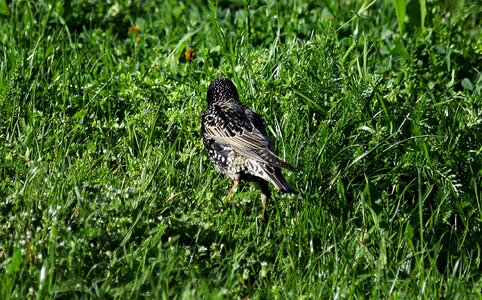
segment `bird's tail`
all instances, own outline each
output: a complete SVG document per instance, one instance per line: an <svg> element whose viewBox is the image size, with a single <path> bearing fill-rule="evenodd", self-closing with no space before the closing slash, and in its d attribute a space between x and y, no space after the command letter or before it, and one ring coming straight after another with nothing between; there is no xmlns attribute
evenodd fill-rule
<svg viewBox="0 0 482 300"><path fill-rule="evenodd" d="M292 171L296 169L288 163L283 160L270 150L268 151L265 150L260 153L259 154L260 157L266 162L273 166L286 169Z"/></svg>
<svg viewBox="0 0 482 300"><path fill-rule="evenodd" d="M276 187L280 192L287 193L295 193L294 189L293 189L284 177L281 172L281 169L277 168L276 168L274 173L267 173L270 178L271 183L276 186Z"/></svg>

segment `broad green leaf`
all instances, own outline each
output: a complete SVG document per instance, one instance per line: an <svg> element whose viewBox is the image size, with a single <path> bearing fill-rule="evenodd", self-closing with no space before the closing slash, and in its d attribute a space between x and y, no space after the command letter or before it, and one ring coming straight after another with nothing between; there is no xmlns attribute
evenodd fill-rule
<svg viewBox="0 0 482 300"><path fill-rule="evenodd" d="M404 32L404 22L406 14L406 0L394 0L394 4L396 12L397 18L398 23L400 32L402 35Z"/></svg>
<svg viewBox="0 0 482 300"><path fill-rule="evenodd" d="M473 89L473 85L469 79L468 78L464 78L461 83L464 89L465 89L472 91Z"/></svg>

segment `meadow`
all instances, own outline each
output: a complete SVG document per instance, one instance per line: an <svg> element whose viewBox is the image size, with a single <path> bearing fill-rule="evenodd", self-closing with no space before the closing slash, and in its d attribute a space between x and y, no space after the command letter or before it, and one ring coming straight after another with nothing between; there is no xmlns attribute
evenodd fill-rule
<svg viewBox="0 0 482 300"><path fill-rule="evenodd" d="M135 1L26 0L0 2L0 299L139 299L365 299L482 299L482 7L477 0L271 1L188 1ZM297 168L284 174L298 194L285 196L275 191L265 220L258 218L263 209L256 186L244 182L230 200L239 204L229 207L224 199L232 182L214 169L202 147L199 118L205 108L208 83L223 75L236 83L242 102L264 118L268 133L281 157Z"/></svg>

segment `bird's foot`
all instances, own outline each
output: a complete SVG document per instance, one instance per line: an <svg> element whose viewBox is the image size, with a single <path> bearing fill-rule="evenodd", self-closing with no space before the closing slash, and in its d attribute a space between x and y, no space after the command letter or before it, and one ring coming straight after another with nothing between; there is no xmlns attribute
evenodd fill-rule
<svg viewBox="0 0 482 300"><path fill-rule="evenodd" d="M230 208L235 208L239 207L239 205L237 201L229 201L228 197L227 196L225 201L224 201L227 207Z"/></svg>

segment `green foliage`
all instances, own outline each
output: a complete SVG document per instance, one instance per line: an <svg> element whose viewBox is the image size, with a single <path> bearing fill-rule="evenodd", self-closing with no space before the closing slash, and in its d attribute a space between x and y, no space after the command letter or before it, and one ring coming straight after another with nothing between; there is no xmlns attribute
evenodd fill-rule
<svg viewBox="0 0 482 300"><path fill-rule="evenodd" d="M475 1L381 1L324 1L208 1L143 1L141 5L134 1L0 1L0 140L0 298L304 298L442 298L481 298L482 192L482 75L481 9ZM227 76L235 81L243 102L264 117L278 153L298 169L286 175L299 194L284 196L274 191L267 221L260 220L259 190L245 183L233 197L240 207L227 207L223 202L231 182L215 172L204 153L198 129L208 83L217 76ZM185 56L190 49L197 55Z"/></svg>
<svg viewBox="0 0 482 300"><path fill-rule="evenodd" d="M393 0L394 4L397 18L397 20L400 32L402 34L404 33L405 25L406 9L407 7L406 0Z"/></svg>

